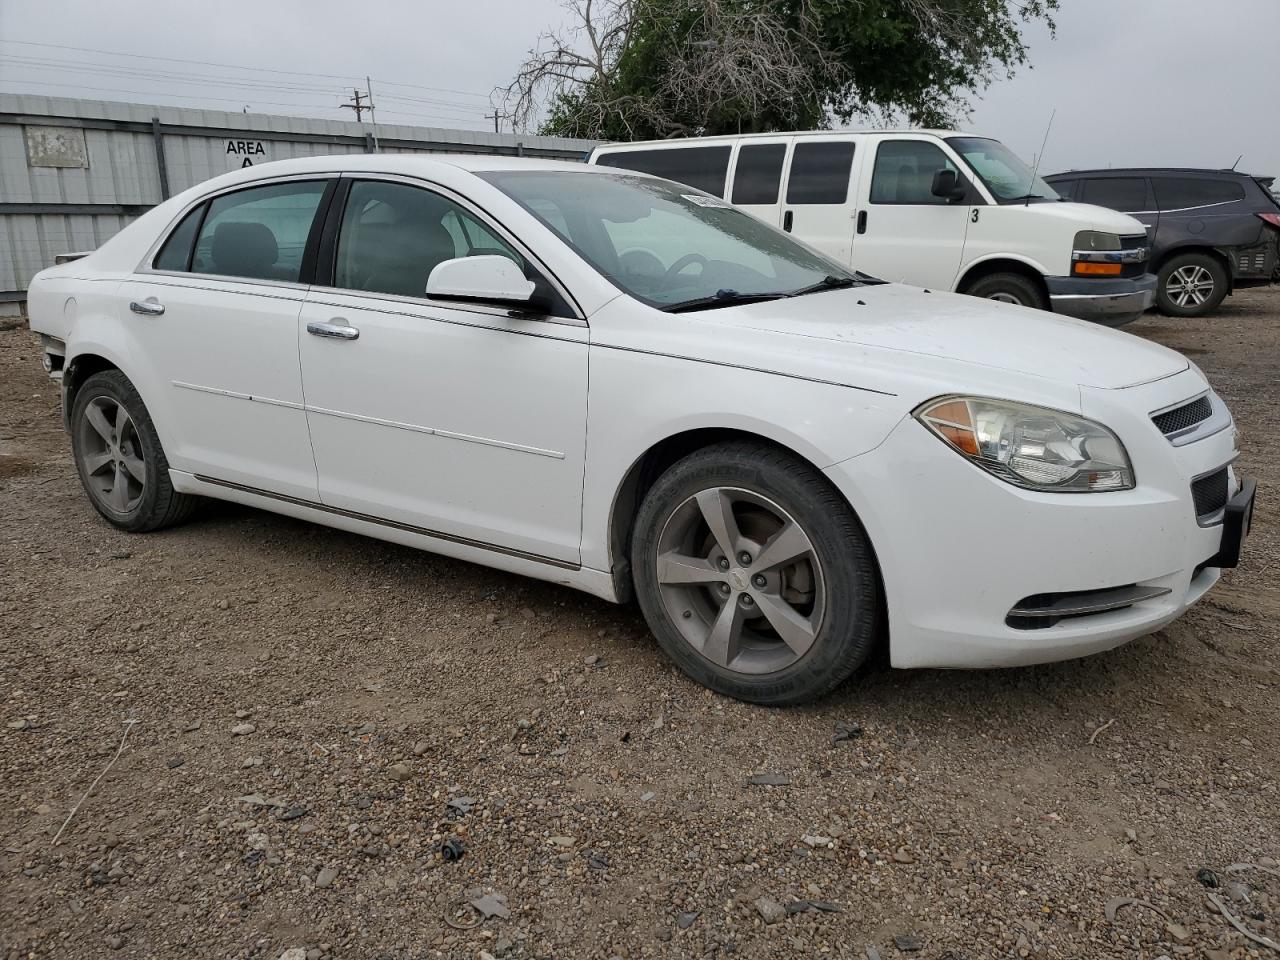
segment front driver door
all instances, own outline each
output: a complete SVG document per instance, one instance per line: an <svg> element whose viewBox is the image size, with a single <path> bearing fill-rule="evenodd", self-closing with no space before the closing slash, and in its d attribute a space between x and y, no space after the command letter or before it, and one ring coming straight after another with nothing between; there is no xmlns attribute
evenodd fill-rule
<svg viewBox="0 0 1280 960"><path fill-rule="evenodd" d="M876 146L870 177L863 176L857 235L854 244L853 268L888 281L901 282L939 290L951 290L957 279L969 222L974 208L964 201L956 202L932 195L934 173L946 169L958 173L957 164L934 142L926 139L885 137Z"/></svg>
<svg viewBox="0 0 1280 960"><path fill-rule="evenodd" d="M588 329L583 321L567 316L540 316L471 303L426 300L425 289L430 270L443 259L496 252L526 263L500 230L457 198L400 180L353 180L337 227L330 279L317 279L300 317L301 367L321 500L327 506L398 523L473 545L568 563L579 561L587 389Z"/></svg>

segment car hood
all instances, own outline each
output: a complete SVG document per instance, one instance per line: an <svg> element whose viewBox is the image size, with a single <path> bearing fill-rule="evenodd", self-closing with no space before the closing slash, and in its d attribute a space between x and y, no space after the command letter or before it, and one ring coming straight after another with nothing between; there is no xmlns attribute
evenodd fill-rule
<svg viewBox="0 0 1280 960"><path fill-rule="evenodd" d="M899 284L877 284L709 311L701 315L706 319L744 329L935 358L1094 387L1113 389L1149 382L1186 370L1190 364L1182 355L1138 337L1090 323L1045 312L962 295L932 292Z"/></svg>
<svg viewBox="0 0 1280 960"><path fill-rule="evenodd" d="M1023 208L1028 215L1049 218L1076 225L1077 230L1092 230L1126 236L1145 235L1146 229L1142 223L1130 215L1096 205L1084 203L1054 201L1050 202L1033 202Z"/></svg>

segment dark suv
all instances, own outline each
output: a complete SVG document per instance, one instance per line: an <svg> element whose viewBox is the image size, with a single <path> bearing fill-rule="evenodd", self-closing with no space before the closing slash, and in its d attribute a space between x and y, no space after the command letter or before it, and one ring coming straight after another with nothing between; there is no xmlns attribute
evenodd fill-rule
<svg viewBox="0 0 1280 960"><path fill-rule="evenodd" d="M1271 178L1258 178L1234 171L1168 168L1135 168L1073 171L1044 178L1069 200L1100 205L1131 214L1145 225L1152 242L1151 269L1158 274L1157 307L1172 316L1199 316L1214 310L1234 288L1280 280L1280 204L1270 192Z"/></svg>

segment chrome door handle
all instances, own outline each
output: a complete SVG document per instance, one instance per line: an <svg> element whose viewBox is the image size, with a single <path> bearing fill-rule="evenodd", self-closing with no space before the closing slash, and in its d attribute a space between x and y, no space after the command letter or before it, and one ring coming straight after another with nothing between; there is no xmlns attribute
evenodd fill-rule
<svg viewBox="0 0 1280 960"><path fill-rule="evenodd" d="M334 321L326 322L308 322L306 329L309 334L321 337L345 340L356 340L359 336L359 329L351 326L336 317Z"/></svg>
<svg viewBox="0 0 1280 960"><path fill-rule="evenodd" d="M142 301L131 301L129 305L131 311L140 315L153 316L159 316L165 314L165 306L153 299Z"/></svg>

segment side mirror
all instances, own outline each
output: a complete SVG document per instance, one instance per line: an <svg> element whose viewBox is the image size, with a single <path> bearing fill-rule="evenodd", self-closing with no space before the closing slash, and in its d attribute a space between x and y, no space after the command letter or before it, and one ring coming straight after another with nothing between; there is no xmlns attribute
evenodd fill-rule
<svg viewBox="0 0 1280 960"><path fill-rule="evenodd" d="M953 170L944 168L935 172L932 183L931 190L932 195L953 202L963 200L968 192L965 185L960 182L957 173Z"/></svg>
<svg viewBox="0 0 1280 960"><path fill-rule="evenodd" d="M480 255L446 260L435 266L428 277L425 294L430 298L460 299L507 303L528 303L534 294L535 283L527 279L519 266L507 257L498 255Z"/></svg>

